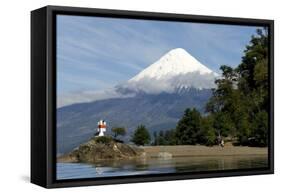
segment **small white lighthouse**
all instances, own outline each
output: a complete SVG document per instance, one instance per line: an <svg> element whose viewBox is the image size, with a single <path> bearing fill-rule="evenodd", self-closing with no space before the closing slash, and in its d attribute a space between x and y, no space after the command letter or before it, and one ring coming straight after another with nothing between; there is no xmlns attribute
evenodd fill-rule
<svg viewBox="0 0 281 194"><path fill-rule="evenodd" d="M104 136L104 132L106 132L106 122L104 120L100 120L98 123L98 128L97 129L98 135L96 136Z"/></svg>

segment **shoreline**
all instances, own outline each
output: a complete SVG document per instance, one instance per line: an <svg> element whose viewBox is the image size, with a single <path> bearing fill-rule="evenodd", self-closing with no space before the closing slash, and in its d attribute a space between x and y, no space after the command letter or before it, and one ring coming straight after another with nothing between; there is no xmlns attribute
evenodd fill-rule
<svg viewBox="0 0 281 194"><path fill-rule="evenodd" d="M144 146L140 148L144 150L146 157L154 158L179 157L196 157L200 156L204 157L213 156L258 156L267 155L268 153L268 148L266 147L256 147L240 146L236 146L228 145L224 147L217 146L207 147L209 146L195 145L177 145L175 146Z"/></svg>
<svg viewBox="0 0 281 194"><path fill-rule="evenodd" d="M138 146L142 153L135 157L129 158L132 159L170 159L174 158L195 157L229 157L233 156L240 157L246 157L244 156L252 157L259 156L266 157L268 154L268 147L258 147L238 146L226 145L225 147L215 146L210 147L201 145L176 145L172 146ZM67 163L78 162L77 158L73 157L69 154L66 154L57 158L57 162L62 162ZM98 161L125 160L129 160L128 159L120 158L118 159L106 159L96 160Z"/></svg>

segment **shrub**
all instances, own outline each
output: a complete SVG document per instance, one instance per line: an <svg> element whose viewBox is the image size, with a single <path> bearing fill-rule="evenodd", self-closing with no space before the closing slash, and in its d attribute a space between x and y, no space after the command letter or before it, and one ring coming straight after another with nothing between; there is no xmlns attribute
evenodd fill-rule
<svg viewBox="0 0 281 194"><path fill-rule="evenodd" d="M95 137L95 140L97 143L108 144L112 141L112 138L108 136L102 136L98 137Z"/></svg>

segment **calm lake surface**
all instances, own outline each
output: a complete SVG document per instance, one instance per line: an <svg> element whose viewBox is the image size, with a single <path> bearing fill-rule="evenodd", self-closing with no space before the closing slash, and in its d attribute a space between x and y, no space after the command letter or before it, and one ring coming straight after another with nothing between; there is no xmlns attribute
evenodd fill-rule
<svg viewBox="0 0 281 194"><path fill-rule="evenodd" d="M148 159L109 161L106 161L95 164L73 163L57 163L57 179L70 179L85 178L106 177L119 176L130 175L153 174L165 173L182 172L208 171L217 170L242 169L258 168L267 167L268 165L267 156L221 156L219 157L184 157L165 159L162 158Z"/></svg>

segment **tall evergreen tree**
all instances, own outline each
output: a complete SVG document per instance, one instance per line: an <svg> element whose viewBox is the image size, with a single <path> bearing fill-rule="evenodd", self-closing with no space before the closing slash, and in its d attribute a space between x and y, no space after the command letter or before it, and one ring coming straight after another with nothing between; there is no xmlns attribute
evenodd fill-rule
<svg viewBox="0 0 281 194"><path fill-rule="evenodd" d="M175 134L177 139L177 144L189 144L193 145L196 144L198 139L200 135L199 133L201 125L201 117L200 112L198 112L195 108L191 109L187 108L184 114L184 115L177 125Z"/></svg>
<svg viewBox="0 0 281 194"><path fill-rule="evenodd" d="M144 125L139 125L141 126L138 126L134 133L132 138L132 142L133 142L137 145L142 145L149 144L150 142L150 135L148 131Z"/></svg>

